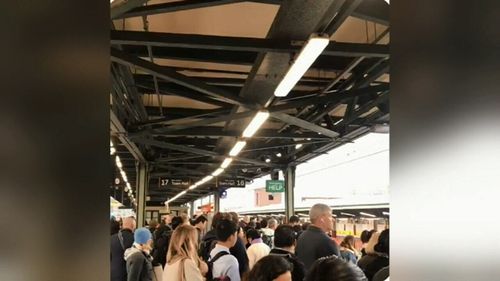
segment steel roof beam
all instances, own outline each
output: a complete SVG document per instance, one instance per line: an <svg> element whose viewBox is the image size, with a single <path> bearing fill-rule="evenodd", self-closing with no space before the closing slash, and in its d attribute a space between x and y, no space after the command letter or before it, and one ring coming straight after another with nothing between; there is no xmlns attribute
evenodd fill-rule
<svg viewBox="0 0 500 281"><path fill-rule="evenodd" d="M130 135L133 136L149 134L157 135L174 131L213 124L217 123L222 122L244 118L250 117L255 115L258 111L249 110L251 111L245 111L217 117L209 118L204 119L191 122L187 122L183 124L175 125L161 128L151 129L146 129L140 132L134 133Z"/></svg>
<svg viewBox="0 0 500 281"><path fill-rule="evenodd" d="M385 1L379 0L363 0L363 2L353 11L352 16L362 19L375 22L384 25L389 26L390 11L389 6ZM253 0L250 2L256 2L261 3L278 5L282 4L285 0Z"/></svg>
<svg viewBox="0 0 500 281"><path fill-rule="evenodd" d="M218 116L230 113L230 109L214 109L209 112L200 114L193 115L185 117L172 119L170 118L163 118L153 119L148 121L135 124L136 127L147 125L156 125L160 124L165 125L179 125L181 124L195 121L201 118L205 118L209 116Z"/></svg>
<svg viewBox="0 0 500 281"><path fill-rule="evenodd" d="M192 91L188 89L181 89L169 86L162 85L160 82L159 94L164 95L170 95L182 97L193 100L203 102L208 104L217 106L222 107L227 107L231 105L230 103L224 102L214 99L210 96L203 95L200 92ZM153 94L156 90L153 83L144 83L136 81L136 86L141 89L144 94L144 90L148 90L151 92L148 94Z"/></svg>
<svg viewBox="0 0 500 281"><path fill-rule="evenodd" d="M127 12L116 17L117 18L121 18L138 17L159 14L174 12L179 11L195 9L207 7L243 2L242 0L202 0L204 1L196 0L186 0L184 1L179 1L166 3L156 4L140 7L135 8Z"/></svg>
<svg viewBox="0 0 500 281"><path fill-rule="evenodd" d="M127 66L133 66L142 70L152 75L156 75L158 77L197 91L201 92L225 102L246 107L250 107L250 105L241 97L233 95L215 87L208 85L193 78L180 74L175 71L165 67L160 66L154 63L147 61L113 48L111 48L111 60Z"/></svg>
<svg viewBox="0 0 500 281"><path fill-rule="evenodd" d="M163 133L157 135L167 137L187 136L196 137L213 137L217 138L222 137L240 137L242 133L238 130L225 130L221 127L200 127L195 130L187 129ZM259 129L256 133L252 138L254 139L258 138L281 139L305 139L309 138L314 139L328 139L327 137L319 135L316 133L276 133L276 129Z"/></svg>
<svg viewBox="0 0 500 281"><path fill-rule="evenodd" d="M137 7L141 6L149 0L114 0L110 5L110 18L113 19L120 17L127 12Z"/></svg>
<svg viewBox="0 0 500 281"><path fill-rule="evenodd" d="M288 124L297 126L308 130L313 131L332 138L335 138L339 136L339 133L330 130L304 120L287 114L281 113L271 113L271 117L275 118L284 122Z"/></svg>
<svg viewBox="0 0 500 281"><path fill-rule="evenodd" d="M153 146L180 151L197 154L207 156L224 158L226 156L215 152L179 145L168 143L150 139L140 138L134 138L134 142L137 142ZM261 166L265 166L272 167L276 166L276 165L242 157L233 157L233 159L238 161L245 162Z"/></svg>
<svg viewBox="0 0 500 281"><path fill-rule="evenodd" d="M380 0L364 0L356 9L352 14L352 16L362 19L375 22L386 26L390 26L390 5L384 1Z"/></svg>
<svg viewBox="0 0 500 281"><path fill-rule="evenodd" d="M302 46L294 44L293 46L289 40L283 40L241 37L233 37L191 34L162 33L156 32L128 31L111 30L111 44L117 44L162 47L185 48L216 50L256 52L272 52L291 53L300 51ZM348 43L332 41L322 53L323 56L344 56L351 57L356 56L379 57L385 57L389 56L389 49L388 45L383 45L356 43Z"/></svg>

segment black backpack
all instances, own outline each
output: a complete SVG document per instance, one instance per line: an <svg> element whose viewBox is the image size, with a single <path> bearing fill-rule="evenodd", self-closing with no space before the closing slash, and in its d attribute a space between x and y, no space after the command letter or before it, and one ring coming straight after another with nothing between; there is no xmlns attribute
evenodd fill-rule
<svg viewBox="0 0 500 281"><path fill-rule="evenodd" d="M217 242L217 240L214 236L213 238L205 240L203 240L200 244L199 256L206 262L208 262L210 255L211 250L214 248Z"/></svg>
<svg viewBox="0 0 500 281"><path fill-rule="evenodd" d="M213 277L213 263L221 257L227 255L229 255L229 253L225 251L220 251L222 252L217 253L214 257L207 262L208 267L208 271L206 275L206 281L230 281L230 279L228 276L220 277Z"/></svg>
<svg viewBox="0 0 500 281"><path fill-rule="evenodd" d="M262 241L272 249L273 247L273 242L274 236L272 236L264 234L264 232L260 231L261 235Z"/></svg>
<svg viewBox="0 0 500 281"><path fill-rule="evenodd" d="M168 250L170 242L171 237L173 233L173 231L169 229L169 230L163 232L157 235L157 236L154 242L154 246L152 251L153 263L154 266L160 264L164 267L166 263L166 257Z"/></svg>

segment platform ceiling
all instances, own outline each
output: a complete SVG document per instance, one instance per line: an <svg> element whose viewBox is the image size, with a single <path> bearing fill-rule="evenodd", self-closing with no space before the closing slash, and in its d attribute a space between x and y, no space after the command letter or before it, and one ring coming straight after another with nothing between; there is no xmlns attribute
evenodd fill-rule
<svg viewBox="0 0 500 281"><path fill-rule="evenodd" d="M116 142L129 178L135 179L135 163L139 157L151 164L147 205L159 205L184 189L159 187L159 177L183 177L196 181L213 172L222 162L257 110L266 108L272 115L221 176L254 179L291 165L297 165L389 123L389 6L384 0L264 1L172 1L116 0L111 3L111 82L110 107L112 118L112 139ZM328 33L331 43L288 96L281 98L274 97L273 92L305 40L314 32ZM199 187L176 200L174 204L182 204L207 195L215 189L214 185L209 183Z"/></svg>

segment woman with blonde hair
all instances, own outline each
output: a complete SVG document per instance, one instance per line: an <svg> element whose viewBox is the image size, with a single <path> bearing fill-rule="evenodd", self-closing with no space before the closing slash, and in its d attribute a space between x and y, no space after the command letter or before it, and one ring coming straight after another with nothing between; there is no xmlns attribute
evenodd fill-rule
<svg viewBox="0 0 500 281"><path fill-rule="evenodd" d="M195 227L187 224L183 224L178 226L173 233L171 239L168 250L166 263L163 275L163 280L174 281L204 281L203 275L209 270L207 264L200 259L197 253L198 243L198 233Z"/></svg>

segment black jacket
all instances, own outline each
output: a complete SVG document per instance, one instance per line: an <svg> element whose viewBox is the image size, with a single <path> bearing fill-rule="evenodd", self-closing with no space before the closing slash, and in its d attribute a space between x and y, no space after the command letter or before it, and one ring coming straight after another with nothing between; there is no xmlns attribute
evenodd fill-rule
<svg viewBox="0 0 500 281"><path fill-rule="evenodd" d="M126 263L124 259L124 254L125 250L131 247L134 241L134 237L132 231L128 229L124 229L111 236L110 246L111 260L110 266L111 268L111 281L127 281ZM120 240L120 236L122 237L123 247L122 246Z"/></svg>
<svg viewBox="0 0 500 281"><path fill-rule="evenodd" d="M298 259L294 254L282 249L276 248L271 249L269 256L270 255L272 255L281 256L288 260L293 265L292 276L292 281L303 281L305 277L305 271L304 264L298 260Z"/></svg>
<svg viewBox="0 0 500 281"><path fill-rule="evenodd" d="M154 248L152 252L153 262L153 266L162 265L162 268L164 268L166 263L166 257L169 245L170 240L173 232L168 226L161 226L155 233Z"/></svg>
<svg viewBox="0 0 500 281"><path fill-rule="evenodd" d="M127 281L153 281L153 274L152 257L140 250L134 247L131 247L125 251L124 257L126 261L127 275Z"/></svg>
<svg viewBox="0 0 500 281"><path fill-rule="evenodd" d="M247 255L245 246L243 242L239 237L235 245L231 248L230 249L230 254L236 257L237 261L238 259L240 276L243 276L244 273L248 271L249 267L249 260Z"/></svg>
<svg viewBox="0 0 500 281"><path fill-rule="evenodd" d="M358 261L358 266L362 269L369 281L371 281L376 273L381 269L387 266L389 266L389 259L387 255L381 254L367 254Z"/></svg>
<svg viewBox="0 0 500 281"><path fill-rule="evenodd" d="M340 256L339 248L336 242L327 236L324 231L314 225L310 225L307 230L302 233L298 239L296 250L296 253L299 260L304 263L306 273L308 272L314 262L319 258L332 255Z"/></svg>

